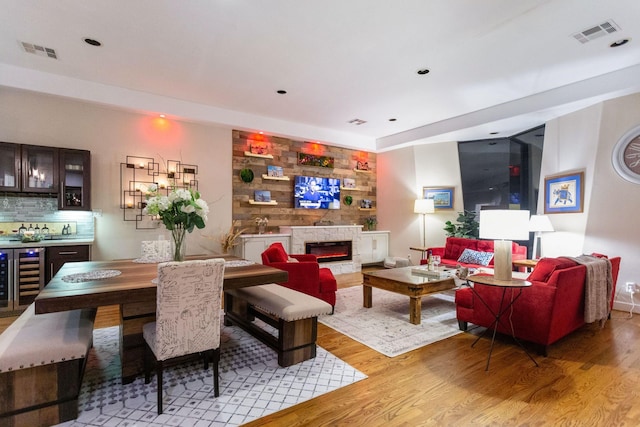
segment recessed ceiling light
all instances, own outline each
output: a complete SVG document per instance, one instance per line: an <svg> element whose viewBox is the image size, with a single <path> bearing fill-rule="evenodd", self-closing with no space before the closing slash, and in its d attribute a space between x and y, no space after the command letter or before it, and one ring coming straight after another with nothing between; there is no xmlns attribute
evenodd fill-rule
<svg viewBox="0 0 640 427"><path fill-rule="evenodd" d="M611 46L612 48L621 46L626 44L632 39L626 38L614 42L610 44L610 48Z"/></svg>
<svg viewBox="0 0 640 427"><path fill-rule="evenodd" d="M499 132L490 132L490 135L495 135L499 134Z"/></svg>
<svg viewBox="0 0 640 427"><path fill-rule="evenodd" d="M423 69L421 69L417 71L417 74L420 75L425 75L429 73L430 71L429 69L425 68Z"/></svg>
<svg viewBox="0 0 640 427"><path fill-rule="evenodd" d="M285 94L288 92L285 90L277 90L277 93L280 94Z"/></svg>
<svg viewBox="0 0 640 427"><path fill-rule="evenodd" d="M356 118L349 121L348 122L348 123L356 125L361 125L366 123L367 121L360 119Z"/></svg>
<svg viewBox="0 0 640 427"><path fill-rule="evenodd" d="M85 43L89 44L90 45L98 47L101 46L101 42L98 41L94 39L88 38L84 38Z"/></svg>
<svg viewBox="0 0 640 427"><path fill-rule="evenodd" d="M388 119L390 122L393 122L397 120L396 118L392 118Z"/></svg>

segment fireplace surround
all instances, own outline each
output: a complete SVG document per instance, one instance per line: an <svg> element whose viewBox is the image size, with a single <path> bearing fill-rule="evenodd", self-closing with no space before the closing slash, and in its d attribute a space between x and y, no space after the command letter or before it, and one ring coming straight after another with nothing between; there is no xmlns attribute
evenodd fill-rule
<svg viewBox="0 0 640 427"><path fill-rule="evenodd" d="M361 271L361 256L358 243L362 232L362 225L335 225L331 226L280 226L280 233L285 234L290 234L291 238L290 253L306 253L305 243L310 242L333 242L348 241L352 242L351 249L351 259L338 261L324 262L323 266L329 268L334 275L337 274L352 273Z"/></svg>

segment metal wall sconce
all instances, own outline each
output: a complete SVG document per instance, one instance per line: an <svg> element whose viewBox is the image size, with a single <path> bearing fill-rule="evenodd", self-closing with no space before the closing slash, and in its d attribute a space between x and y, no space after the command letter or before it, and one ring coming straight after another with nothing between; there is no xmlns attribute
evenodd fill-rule
<svg viewBox="0 0 640 427"><path fill-rule="evenodd" d="M136 156L126 156L126 163L120 163L120 207L123 211L123 221L136 221L136 229L153 229L158 227L159 223L155 218L143 214L149 187L153 184L157 186L159 194L167 195L172 191L179 188L198 190L198 182L196 178L198 171L198 165L185 164L179 161L167 160L164 171L160 171L160 164L152 158Z"/></svg>

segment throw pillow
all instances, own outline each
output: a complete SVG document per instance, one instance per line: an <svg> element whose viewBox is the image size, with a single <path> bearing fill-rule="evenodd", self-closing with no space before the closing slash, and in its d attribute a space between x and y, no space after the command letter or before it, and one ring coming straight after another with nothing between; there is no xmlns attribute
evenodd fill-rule
<svg viewBox="0 0 640 427"><path fill-rule="evenodd" d="M291 263L295 263L299 262L299 260L295 258L289 257L288 258L287 262Z"/></svg>
<svg viewBox="0 0 640 427"><path fill-rule="evenodd" d="M577 264L573 261L562 257L556 258L541 258L536 265L527 279L529 281L547 282L555 270L558 270L571 267Z"/></svg>
<svg viewBox="0 0 640 427"><path fill-rule="evenodd" d="M488 266L494 254L491 252L482 252L473 250L466 248L461 254L457 261L462 263L482 265L483 266Z"/></svg>

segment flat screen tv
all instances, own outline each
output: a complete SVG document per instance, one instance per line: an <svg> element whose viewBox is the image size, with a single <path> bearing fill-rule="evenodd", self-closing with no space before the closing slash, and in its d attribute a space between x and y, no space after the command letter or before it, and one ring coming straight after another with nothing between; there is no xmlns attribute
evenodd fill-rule
<svg viewBox="0 0 640 427"><path fill-rule="evenodd" d="M340 179L334 178L317 177L311 176L296 176L294 183L294 207L305 209L340 209Z"/></svg>

